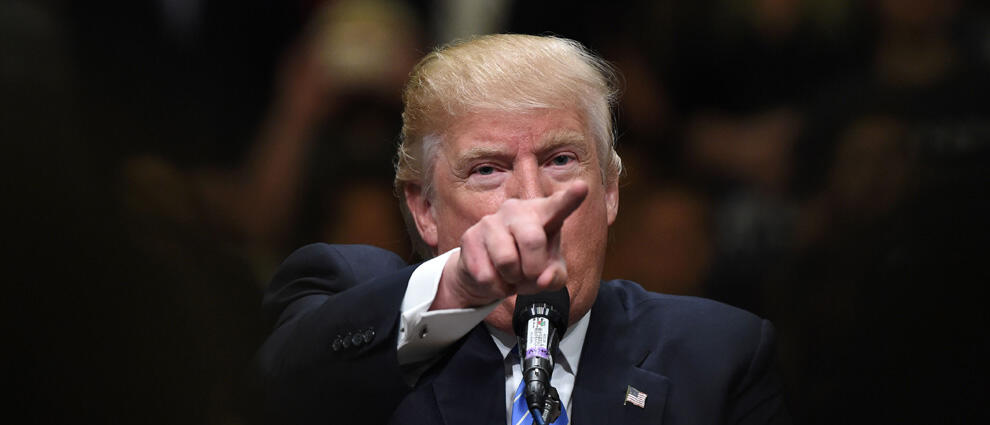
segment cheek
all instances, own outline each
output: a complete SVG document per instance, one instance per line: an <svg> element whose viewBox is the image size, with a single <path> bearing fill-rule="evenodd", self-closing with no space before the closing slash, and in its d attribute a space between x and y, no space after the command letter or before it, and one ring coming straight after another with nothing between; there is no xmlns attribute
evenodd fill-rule
<svg viewBox="0 0 990 425"><path fill-rule="evenodd" d="M572 231L583 237L579 239L587 239L587 236L594 236L600 233L607 232L608 224L608 217L605 196L603 191L597 190L590 193L580 207L570 216L568 221L565 221L565 226L571 225Z"/></svg>
<svg viewBox="0 0 990 425"><path fill-rule="evenodd" d="M607 210L602 191L595 191L595 193L590 193L584 203L565 221L561 243L569 269L574 268L580 269L579 273L586 273L590 275L581 277L597 279L601 276L591 276L603 259L608 231L608 223Z"/></svg>
<svg viewBox="0 0 990 425"><path fill-rule="evenodd" d="M460 238L463 233L483 217L497 211L502 198L499 194L464 191L456 191L445 195L441 203L435 204L436 218L438 225L439 249L444 252L460 245Z"/></svg>

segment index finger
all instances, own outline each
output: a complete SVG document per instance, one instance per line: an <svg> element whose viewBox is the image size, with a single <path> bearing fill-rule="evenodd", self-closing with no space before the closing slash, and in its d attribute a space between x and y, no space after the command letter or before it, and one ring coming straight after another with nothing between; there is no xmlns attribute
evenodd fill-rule
<svg viewBox="0 0 990 425"><path fill-rule="evenodd" d="M556 192L549 197L540 212L542 219L544 229L548 235L555 233L560 229L565 219L579 207L588 194L588 184L579 180L574 182L563 190Z"/></svg>

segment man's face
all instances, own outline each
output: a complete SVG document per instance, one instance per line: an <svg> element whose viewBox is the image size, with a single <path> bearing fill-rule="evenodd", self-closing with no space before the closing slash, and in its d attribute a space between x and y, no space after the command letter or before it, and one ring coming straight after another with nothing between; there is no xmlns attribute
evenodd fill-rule
<svg viewBox="0 0 990 425"><path fill-rule="evenodd" d="M433 191L426 219L435 222L435 235L423 235L425 240L442 253L459 246L461 235L483 217L496 212L504 201L511 198L527 199L550 196L576 180L584 180L589 188L588 195L579 207L565 220L560 233L561 252L566 262L571 303L571 324L590 309L597 293L603 267L608 227L614 221L618 207L617 177L608 184L603 183L595 142L581 116L570 110L542 110L528 113L491 112L474 114L461 119L449 128L433 162ZM491 325L511 333L511 319L515 300L514 296L508 298L486 319Z"/></svg>

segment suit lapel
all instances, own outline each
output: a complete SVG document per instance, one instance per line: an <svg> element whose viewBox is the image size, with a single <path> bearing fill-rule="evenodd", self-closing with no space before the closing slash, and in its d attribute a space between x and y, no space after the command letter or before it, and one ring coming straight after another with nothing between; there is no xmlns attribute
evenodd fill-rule
<svg viewBox="0 0 990 425"><path fill-rule="evenodd" d="M468 334L460 348L456 350L442 371L432 383L436 401L444 421L447 425L478 424L491 423L489 418L498 418L497 425L506 424L505 411L505 373L503 360L490 335L481 323Z"/></svg>
<svg viewBox="0 0 990 425"><path fill-rule="evenodd" d="M603 283L592 310L591 319L582 352L573 395L573 412L570 417L579 424L661 424L666 402L669 380L665 377L639 367L650 354L647 347L640 343L642 336L637 334L643 324L631 323L630 315L613 288ZM648 395L644 408L624 403L627 386L631 386Z"/></svg>

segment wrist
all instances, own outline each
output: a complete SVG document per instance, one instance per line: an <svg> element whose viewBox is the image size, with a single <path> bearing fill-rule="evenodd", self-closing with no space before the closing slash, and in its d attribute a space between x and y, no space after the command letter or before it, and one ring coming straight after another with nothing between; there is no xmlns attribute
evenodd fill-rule
<svg viewBox="0 0 990 425"><path fill-rule="evenodd" d="M490 299L473 295L466 291L459 265L460 261L460 253L459 250L451 254L448 258L444 266L438 286L435 298L429 309L430 311L437 310L471 308L487 305L495 301L495 298Z"/></svg>

